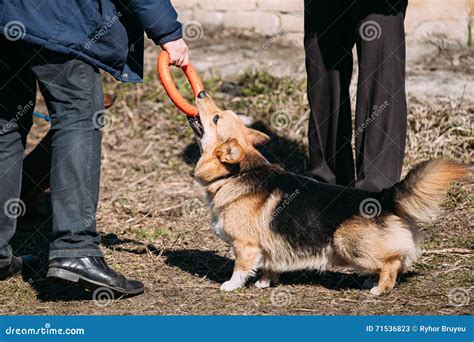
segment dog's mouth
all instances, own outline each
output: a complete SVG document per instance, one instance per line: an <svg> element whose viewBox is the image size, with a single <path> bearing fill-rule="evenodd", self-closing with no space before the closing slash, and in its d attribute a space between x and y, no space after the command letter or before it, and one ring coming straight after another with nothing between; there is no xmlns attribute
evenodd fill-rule
<svg viewBox="0 0 474 342"><path fill-rule="evenodd" d="M192 117L188 117L188 121L193 131L197 137L197 138L201 139L203 137L204 133L204 129L201 121L199 115Z"/></svg>
<svg viewBox="0 0 474 342"><path fill-rule="evenodd" d="M188 121L196 136L200 141L203 137L205 132L204 127L201 120L201 114L209 112L208 106L210 101L206 92L203 90L196 96L195 100L195 104L198 110L198 114L192 117L188 117Z"/></svg>

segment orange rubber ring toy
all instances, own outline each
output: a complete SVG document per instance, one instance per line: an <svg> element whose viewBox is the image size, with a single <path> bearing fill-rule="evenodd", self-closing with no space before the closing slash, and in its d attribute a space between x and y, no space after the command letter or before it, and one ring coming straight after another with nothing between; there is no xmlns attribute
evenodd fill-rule
<svg viewBox="0 0 474 342"><path fill-rule="evenodd" d="M188 116L193 117L198 116L198 111L196 107L188 103L179 92L172 78L170 70L169 55L166 51L162 51L157 58L157 68L160 80L165 90L172 101L176 106ZM195 98L204 88L199 76L191 64L187 64L189 65L182 68L192 88Z"/></svg>

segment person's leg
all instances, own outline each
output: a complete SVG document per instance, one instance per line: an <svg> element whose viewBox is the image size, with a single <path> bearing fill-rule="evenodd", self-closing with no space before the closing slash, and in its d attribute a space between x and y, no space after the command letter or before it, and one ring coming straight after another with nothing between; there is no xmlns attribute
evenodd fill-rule
<svg viewBox="0 0 474 342"><path fill-rule="evenodd" d="M46 197L46 191L50 186L51 156L51 131L49 131L47 135L39 142L29 154L24 157L23 162L21 192L20 199L24 202L27 209L27 215L33 215L42 212Z"/></svg>
<svg viewBox="0 0 474 342"><path fill-rule="evenodd" d="M53 233L50 248L50 258L67 257L83 257L102 256L99 246L100 237L96 230L95 218L98 199L100 174L101 134L93 115L103 109L103 101L102 86L99 71L85 63L66 56L44 50L39 55L32 68L47 106L51 120L51 202L53 214Z"/></svg>
<svg viewBox="0 0 474 342"><path fill-rule="evenodd" d="M28 176L22 178L22 186L21 199L25 202L28 213L38 212L44 203L45 197L45 191L50 188L51 158L51 149L52 131L50 130L28 155L25 156L23 163L23 174ZM104 106L106 109L112 106L115 100L115 96L106 94L104 97Z"/></svg>
<svg viewBox="0 0 474 342"><path fill-rule="evenodd" d="M101 134L100 129L103 122L104 108L101 78L98 70L83 62L64 55L51 52L44 52L36 59L32 69L37 79L51 118L51 200L53 215L53 237L50 247L50 259L47 277L75 282L90 288L107 287L116 292L129 295L144 292L144 286L141 282L128 279L108 266L99 248L100 236L96 230L96 213L98 201L101 158Z"/></svg>
<svg viewBox="0 0 474 342"><path fill-rule="evenodd" d="M356 158L357 176L356 187L371 191L378 191L390 187L400 179L403 162L406 136L406 125L407 108L405 92L405 49L404 16L407 4L406 0L397 0L385 1L371 0L366 2L359 9L360 25L358 29L359 36L357 44L359 63L359 76L358 85L355 129L356 139Z"/></svg>
<svg viewBox="0 0 474 342"><path fill-rule="evenodd" d="M27 136L32 124L32 114L35 104L36 82L28 65L28 59L23 56L20 42L7 41L3 36L0 36L0 75L0 269L8 266L12 261L12 250L9 242L15 232L17 217L25 213L24 203L19 199L22 170L23 155Z"/></svg>
<svg viewBox="0 0 474 342"><path fill-rule="evenodd" d="M42 192L50 188L51 157L51 151L52 131L49 131L28 155L25 156L23 163L23 173L28 175L28 177L23 177L22 184L22 196L24 192L28 193L35 192Z"/></svg>
<svg viewBox="0 0 474 342"><path fill-rule="evenodd" d="M352 132L349 88L351 79L353 63L352 49L355 39L351 15L354 6L353 1L341 0L329 1L331 2L315 1L307 1L305 15L305 41L306 65L308 84L308 98L311 110L309 124L310 171L315 179L333 184L354 185L354 166L351 143Z"/></svg>

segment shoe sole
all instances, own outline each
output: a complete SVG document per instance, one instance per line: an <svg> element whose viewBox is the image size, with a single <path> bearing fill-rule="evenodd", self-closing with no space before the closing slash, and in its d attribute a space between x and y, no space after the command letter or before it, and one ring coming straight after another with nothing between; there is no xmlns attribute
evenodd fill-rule
<svg viewBox="0 0 474 342"><path fill-rule="evenodd" d="M59 268L54 268L49 268L47 275L47 278L53 278L75 283L84 284L85 287L89 289L94 290L101 287L105 287L123 295L134 295L139 294L144 292L144 288L133 290L128 291L122 288L113 287L109 285L95 281L81 275Z"/></svg>

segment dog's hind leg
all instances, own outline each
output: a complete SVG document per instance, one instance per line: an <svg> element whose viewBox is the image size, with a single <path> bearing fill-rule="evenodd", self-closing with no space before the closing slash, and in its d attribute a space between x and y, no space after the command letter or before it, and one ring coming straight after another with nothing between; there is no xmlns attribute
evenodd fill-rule
<svg viewBox="0 0 474 342"><path fill-rule="evenodd" d="M260 280L258 280L255 284L256 287L262 289L270 287L272 284L274 285L278 283L280 274L276 272L268 270L264 270L264 271Z"/></svg>
<svg viewBox="0 0 474 342"><path fill-rule="evenodd" d="M252 243L247 241L234 241L234 250L235 248L236 259L232 276L230 280L223 283L220 288L223 291L232 291L244 286L249 278L254 275L255 270L257 269L262 255L259 247Z"/></svg>
<svg viewBox="0 0 474 342"><path fill-rule="evenodd" d="M397 258L384 262L384 263L380 272L379 280L377 286L373 287L370 291L370 293L377 296L382 294L388 292L394 288L396 281L398 273L402 266L401 260Z"/></svg>

